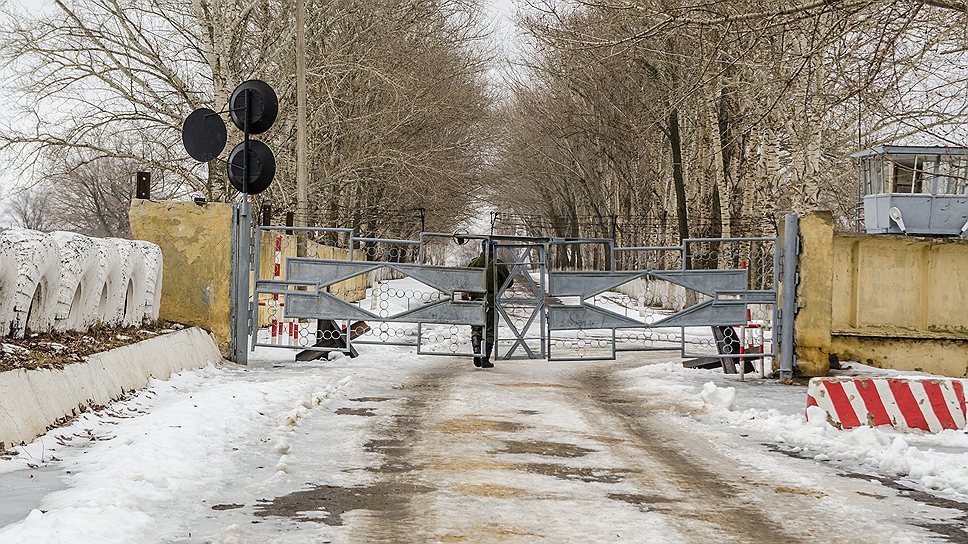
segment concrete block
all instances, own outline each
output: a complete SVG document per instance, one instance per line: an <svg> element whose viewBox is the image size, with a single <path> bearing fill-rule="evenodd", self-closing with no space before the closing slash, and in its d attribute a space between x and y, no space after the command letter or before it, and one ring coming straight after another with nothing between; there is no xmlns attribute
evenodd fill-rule
<svg viewBox="0 0 968 544"><path fill-rule="evenodd" d="M145 387L151 378L166 379L174 373L187 369L199 368L222 360L218 346L211 334L199 328L189 328L91 356L83 362L65 366L62 370L19 370L0 373L0 441L7 445L26 443L43 434L59 419L77 414L83 407L106 404L121 397L125 393Z"/></svg>
<svg viewBox="0 0 968 544"><path fill-rule="evenodd" d="M862 426L889 426L901 429L919 429L930 432L938 432L945 429L964 429L966 425L966 382L960 379L931 377L918 378L842 377L811 378L808 386L807 407L818 406L824 410L831 424L846 429Z"/></svg>

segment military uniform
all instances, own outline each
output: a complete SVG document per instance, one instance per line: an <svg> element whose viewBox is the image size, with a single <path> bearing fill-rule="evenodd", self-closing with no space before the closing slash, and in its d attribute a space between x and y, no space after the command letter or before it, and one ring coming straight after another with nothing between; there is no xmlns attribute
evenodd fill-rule
<svg viewBox="0 0 968 544"><path fill-rule="evenodd" d="M486 268L486 292L482 294L474 294L469 297L473 300L485 300L485 311L486 327L476 326L472 327L472 342L475 353L483 353L484 357L475 357L474 362L475 366L487 368L494 367L490 360L490 355L493 349L495 341L495 310L496 290L500 289L509 278L510 272L507 265L499 259L494 258L493 253L490 260L483 250L480 255L467 264L470 268ZM484 352L480 350L482 339L486 341ZM513 286L513 279L507 287Z"/></svg>

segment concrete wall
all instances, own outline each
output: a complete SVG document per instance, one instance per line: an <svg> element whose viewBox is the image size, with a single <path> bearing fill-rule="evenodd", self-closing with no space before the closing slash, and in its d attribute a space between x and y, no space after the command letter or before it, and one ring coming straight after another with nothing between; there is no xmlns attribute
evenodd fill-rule
<svg viewBox="0 0 968 544"><path fill-rule="evenodd" d="M227 349L230 337L231 232L232 206L226 203L210 203L199 205L189 202L162 202L134 199L129 214L132 233L135 238L152 242L160 246L163 256L163 282L159 312L160 319L202 327L214 334L223 350Z"/></svg>
<svg viewBox="0 0 968 544"><path fill-rule="evenodd" d="M797 303L799 310L796 317L795 338L797 365L801 374L809 376L820 376L829 372L829 358L831 311L832 265L833 261L832 240L834 232L832 215L828 213L807 215L800 220L801 245L801 253L799 261L799 282L797 288Z"/></svg>
<svg viewBox="0 0 968 544"><path fill-rule="evenodd" d="M225 354L230 341L232 221L233 205L226 203L208 203L201 205L189 202L133 200L129 215L133 234L137 238L150 241L160 246L164 259L164 283L161 293L159 318L200 327L213 332ZM285 280L285 259L296 256L296 237L283 232L263 231L260 246L260 278L272 279L276 256L276 237L280 242L280 278ZM365 297L367 277L361 276L334 285L330 291L346 300L355 301ZM346 259L349 250L329 247L308 241L307 256L328 259ZM267 297L260 297L260 326L268 325L272 304ZM357 251L357 258L362 260L363 254Z"/></svg>
<svg viewBox="0 0 968 544"><path fill-rule="evenodd" d="M210 334L198 328L190 328L87 357L85 361L69 365L59 370L17 370L0 373L0 445L7 446L29 442L43 434L60 419L74 415L89 406L106 404L121 397L125 393L145 387L150 379L167 379L172 374L186 369L203 367L222 360L218 347Z"/></svg>
<svg viewBox="0 0 968 544"><path fill-rule="evenodd" d="M815 375L826 371L822 361L832 354L843 360L854 360L880 367L904 370L920 370L956 377L968 377L968 275L968 240L948 238L939 239L884 235L834 234L829 215L811 215L801 219L801 253L798 299L802 306L797 317L797 355L804 374Z"/></svg>

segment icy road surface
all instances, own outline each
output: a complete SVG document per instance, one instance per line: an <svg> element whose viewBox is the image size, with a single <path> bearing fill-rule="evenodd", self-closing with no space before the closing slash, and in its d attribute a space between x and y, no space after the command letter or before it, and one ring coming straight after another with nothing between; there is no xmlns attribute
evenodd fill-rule
<svg viewBox="0 0 968 544"><path fill-rule="evenodd" d="M637 355L605 363L500 362L490 371L477 370L465 359L414 355L399 349L367 346L361 358L309 364L286 362L292 351L260 351L261 362L246 368L229 365L188 372L48 434L0 465L0 544L43 544L419 542L556 543L632 542L636 543L965 542L966 505L957 501L968 488L956 479L968 458L964 433L943 437L901 436L875 431L850 435L802 418L805 388L679 368L670 354Z"/></svg>

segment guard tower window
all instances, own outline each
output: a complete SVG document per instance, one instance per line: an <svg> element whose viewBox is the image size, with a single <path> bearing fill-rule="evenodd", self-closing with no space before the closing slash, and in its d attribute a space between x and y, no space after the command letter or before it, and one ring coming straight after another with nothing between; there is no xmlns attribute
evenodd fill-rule
<svg viewBox="0 0 968 544"><path fill-rule="evenodd" d="M968 195L968 148L879 146L853 155L859 160L859 171L861 187L865 195L892 194Z"/></svg>

